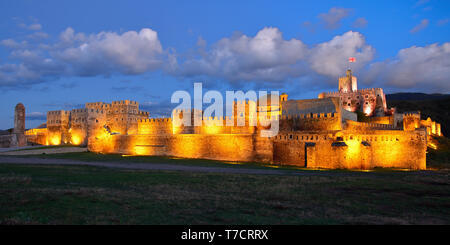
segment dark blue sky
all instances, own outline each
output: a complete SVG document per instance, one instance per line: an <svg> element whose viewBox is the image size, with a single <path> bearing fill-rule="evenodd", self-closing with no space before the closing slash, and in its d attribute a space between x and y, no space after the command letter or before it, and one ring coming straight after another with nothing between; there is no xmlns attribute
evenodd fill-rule
<svg viewBox="0 0 450 245"><path fill-rule="evenodd" d="M178 1L26 1L0 1L0 66L1 112L0 129L13 127L13 109L16 103L23 102L28 113L27 128L36 126L44 121L46 110L77 108L88 102L129 99L137 101L155 117L169 111L171 106L168 102L173 91L184 89L191 90L194 82L204 82L205 87L222 91L229 89L270 89L288 93L291 98L315 98L319 92L336 90L338 76L344 74L348 57L353 56L358 60L352 65L359 80L359 87L383 87L385 92L412 91L449 93L450 89L450 2L433 0L370 1Z"/></svg>

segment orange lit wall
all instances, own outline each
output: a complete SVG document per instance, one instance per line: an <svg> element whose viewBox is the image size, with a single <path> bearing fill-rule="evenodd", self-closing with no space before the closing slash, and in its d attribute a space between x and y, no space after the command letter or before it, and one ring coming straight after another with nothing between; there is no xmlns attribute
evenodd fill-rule
<svg viewBox="0 0 450 245"><path fill-rule="evenodd" d="M340 131L341 142L333 146L337 141L337 135L333 133L326 134L322 133L304 132L283 133L279 135L274 139L273 162L279 164L286 164L304 167L306 163L308 168L321 168L370 169L378 167L391 168L420 169L426 169L426 135L424 130L414 131L384 130L374 130L372 131ZM310 146L305 147L306 143Z"/></svg>
<svg viewBox="0 0 450 245"><path fill-rule="evenodd" d="M27 139L28 142L44 145L48 145L47 132L47 128L39 128L35 129L32 129L25 131L25 135Z"/></svg>
<svg viewBox="0 0 450 245"><path fill-rule="evenodd" d="M169 135L165 136L151 135L111 135L109 141L98 138L89 143L89 150L97 152L110 153L117 153L129 155L148 155L171 156L187 158L195 158L214 159L228 161L253 161L258 152L254 152L254 144L255 140L253 135L243 134L237 135L227 134L219 135L185 134L180 135ZM257 156L258 159L262 159L267 161L271 161L271 156L263 155L270 151L265 152L261 150L261 156ZM262 141L261 146L268 142ZM269 146L265 144L265 147Z"/></svg>

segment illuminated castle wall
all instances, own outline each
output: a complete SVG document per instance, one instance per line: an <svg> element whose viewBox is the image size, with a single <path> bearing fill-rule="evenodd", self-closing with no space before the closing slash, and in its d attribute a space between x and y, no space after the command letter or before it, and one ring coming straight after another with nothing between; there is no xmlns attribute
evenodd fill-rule
<svg viewBox="0 0 450 245"><path fill-rule="evenodd" d="M43 144L62 144L66 143L87 145L91 152L112 153L127 155L149 155L212 159L226 161L256 161L270 164L289 165L311 168L345 168L368 169L379 167L418 169L426 169L426 149L431 136L441 136L440 125L430 119L420 121L420 113L387 113L385 97L381 89L357 90L356 78L349 71L346 78L339 79L340 92L319 95L320 99L298 100L289 100L287 95L283 94L278 97L279 106L260 105L259 101L240 101L234 103L234 113L232 117L203 118L202 126L194 126L194 115L199 111L174 110L171 118L150 119L148 112L139 111L139 103L132 101L115 101L111 103L86 103L85 108L68 111L52 111L47 113L47 126L26 131L28 141ZM268 112L267 120L279 120L279 134L269 138L259 136L262 130L267 129L270 125L262 126L259 116L263 112ZM358 104L353 102L348 105L348 97L354 98L363 109L367 101L371 111L367 114L378 115L366 118L366 122L358 122L357 114L353 112ZM255 106L257 114L250 114L248 109ZM239 120L244 120L244 125L240 126L236 125ZM191 125L180 124L185 118ZM249 123L257 119L256 127ZM231 121L237 126L226 126ZM240 106L246 110L242 111L237 110Z"/></svg>

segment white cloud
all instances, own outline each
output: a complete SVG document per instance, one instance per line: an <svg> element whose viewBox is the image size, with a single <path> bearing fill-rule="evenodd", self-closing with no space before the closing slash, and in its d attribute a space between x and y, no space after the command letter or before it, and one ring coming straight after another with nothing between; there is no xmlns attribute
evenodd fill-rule
<svg viewBox="0 0 450 245"><path fill-rule="evenodd" d="M26 113L26 119L29 120L38 120L40 121L44 120L45 121L47 116L46 113L42 112L29 112L31 113Z"/></svg>
<svg viewBox="0 0 450 245"><path fill-rule="evenodd" d="M300 40L296 39L287 40L283 39L282 34L277 28L270 28L266 27L259 31L253 38L242 34L228 38L224 38L197 53L199 57L181 60L171 72L182 76L208 76L233 81L252 81L279 82L291 78L297 78L303 76L313 76L317 74L335 78L343 74L348 66L348 57L356 57L357 62L352 65L353 69L357 71L373 59L375 51L371 46L367 45L362 34L350 31L334 38L332 40L309 47Z"/></svg>
<svg viewBox="0 0 450 245"><path fill-rule="evenodd" d="M420 23L410 30L410 33L414 34L415 33L416 33L426 28L429 24L429 20L427 19L422 19Z"/></svg>
<svg viewBox="0 0 450 245"><path fill-rule="evenodd" d="M39 31L34 33L33 33L27 36L28 38L35 39L45 39L49 37L49 35L48 34L44 32Z"/></svg>
<svg viewBox="0 0 450 245"><path fill-rule="evenodd" d="M319 19L320 18L322 23L325 27L326 29L330 29L330 30L339 28L341 24L342 19L343 19L349 16L352 10L350 9L345 8L333 7L327 12L329 13L323 13L319 15Z"/></svg>
<svg viewBox="0 0 450 245"><path fill-rule="evenodd" d="M42 29L42 25L38 23L34 23L34 24L27 25L23 23L19 23L19 26L22 28L29 30L37 31Z"/></svg>
<svg viewBox="0 0 450 245"><path fill-rule="evenodd" d="M400 50L395 58L391 60L387 60L383 62L374 63L370 68L370 77L380 82L386 86L401 88L420 88L429 91L445 93L450 92L450 41L441 45L433 44L427 46L421 47L414 46Z"/></svg>
<svg viewBox="0 0 450 245"><path fill-rule="evenodd" d="M6 40L2 40L0 43L2 45L9 48L16 48L21 47L21 44L12 39L4 39Z"/></svg>
<svg viewBox="0 0 450 245"><path fill-rule="evenodd" d="M109 74L119 72L127 74L137 74L146 72L160 67L161 61L158 56L163 52L162 47L156 32L147 28L143 28L140 32L130 31L120 34L113 32L103 32L85 37L85 35L79 34L75 34L72 29L68 29L60 35L61 40L66 43L77 43L74 45L57 52L56 57L62 60L73 68L75 73L79 73L83 75Z"/></svg>
<svg viewBox="0 0 450 245"><path fill-rule="evenodd" d="M353 27L356 28L365 28L367 26L368 22L366 19L361 17L361 18L356 19L353 24Z"/></svg>
<svg viewBox="0 0 450 245"><path fill-rule="evenodd" d="M311 50L310 61L312 69L319 74L326 75L332 77L337 77L343 73L348 66L348 57L355 57L357 62L352 64L352 69L357 70L364 66L373 59L375 51L371 46L366 44L365 40L362 34L350 31L342 35L334 37L332 40L319 44Z"/></svg>
<svg viewBox="0 0 450 245"><path fill-rule="evenodd" d="M12 49L10 58L17 61L12 63L0 64L0 86L24 86L63 76L88 76L118 74L139 74L154 70L161 67L164 51L155 31L144 27L140 32L130 31L121 34L113 32L101 32L97 34L87 35L83 33L77 33L70 27L61 33L59 41L52 44L43 43L31 45L27 49L26 42L19 43L12 39L3 40L0 44Z"/></svg>
<svg viewBox="0 0 450 245"><path fill-rule="evenodd" d="M74 29L72 27L68 27L67 29L60 33L59 37L62 43L65 44L70 44L74 42L81 41L85 41L86 37L84 33L75 33Z"/></svg>
<svg viewBox="0 0 450 245"><path fill-rule="evenodd" d="M182 75L207 75L224 78L231 80L256 80L260 79L267 80L278 80L286 78L286 72L293 72L290 66L295 64L300 60L304 58L308 48L298 39L284 40L278 28L266 27L259 31L253 38L245 35L235 35L230 38L224 38L213 44L210 49L203 51L200 58L195 58L184 60L178 73Z"/></svg>

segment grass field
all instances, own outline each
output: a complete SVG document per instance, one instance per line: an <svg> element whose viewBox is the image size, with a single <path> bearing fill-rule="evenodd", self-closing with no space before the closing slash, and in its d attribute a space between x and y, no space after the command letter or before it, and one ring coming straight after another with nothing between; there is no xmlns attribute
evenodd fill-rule
<svg viewBox="0 0 450 245"><path fill-rule="evenodd" d="M434 171L403 171L388 169L378 169L371 172L340 170L317 171L285 166L277 167L290 173L309 173L303 176L241 174L188 172L145 170L128 170L88 166L28 165L0 164L0 224L274 224L450 224L450 198L449 163L450 141L445 138L437 138L438 150L429 149L427 164ZM106 162L185 165L229 168L272 169L261 163L235 163L196 159L181 159L166 157L156 157L105 155L86 152L25 156L53 159L69 159L90 162Z"/></svg>
<svg viewBox="0 0 450 245"><path fill-rule="evenodd" d="M450 224L450 185L447 171L403 172L353 172L350 176L329 174L325 176L282 176L206 173L143 171L126 170L81 166L33 166L0 164L0 224L7 224Z"/></svg>
<svg viewBox="0 0 450 245"><path fill-rule="evenodd" d="M188 159L165 156L129 156L118 154L101 154L90 152L75 152L73 153L50 154L38 155L34 155L22 156L25 157L35 157L47 159L67 159L91 162L109 162L132 163L158 163L178 165L213 167L245 168L268 169L272 168L290 170L303 169L295 166L283 166L254 162L231 162L202 159Z"/></svg>

